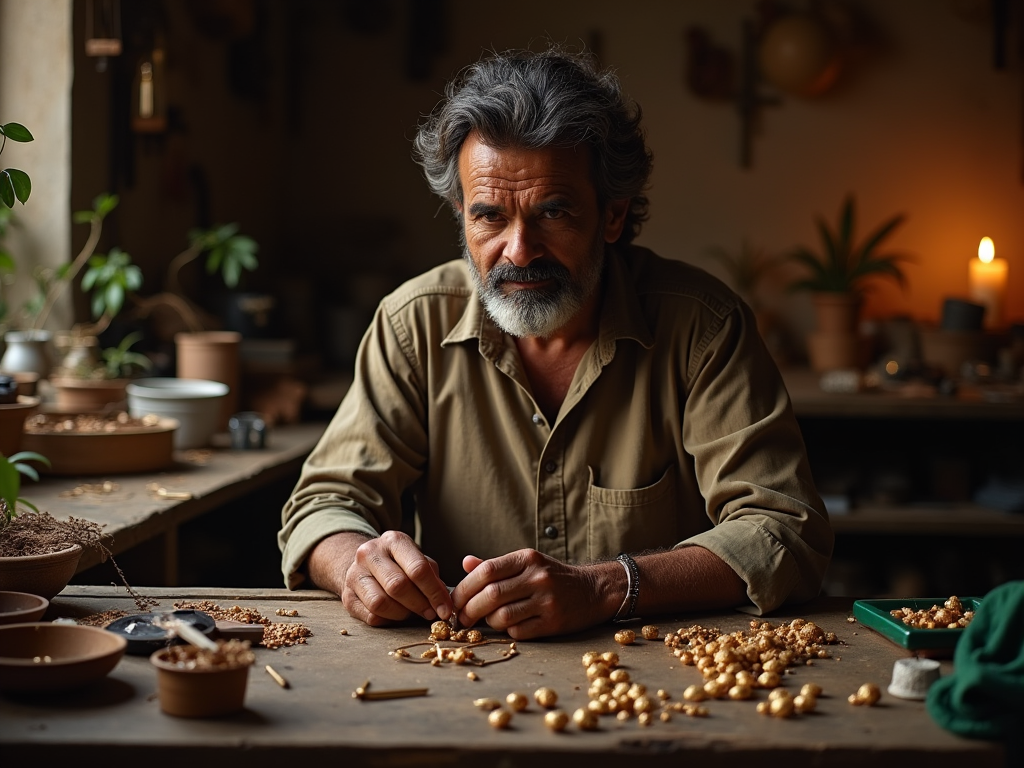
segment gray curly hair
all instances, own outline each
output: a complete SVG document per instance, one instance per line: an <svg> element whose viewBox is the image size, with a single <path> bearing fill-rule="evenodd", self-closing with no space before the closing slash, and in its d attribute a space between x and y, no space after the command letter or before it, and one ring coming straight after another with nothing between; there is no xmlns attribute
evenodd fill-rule
<svg viewBox="0 0 1024 768"><path fill-rule="evenodd" d="M591 148L592 175L600 203L626 199L630 201L620 242L627 243L635 239L648 215L649 203L645 193L652 167L652 155L645 143L640 107L623 95L618 78L609 71L599 71L591 57L553 46L542 52L519 50L498 53L466 67L446 86L445 98L421 124L414 139L413 157L422 167L431 190L449 203L456 215L463 196L458 169L459 152L466 137L475 130L489 146L534 148L583 144Z"/></svg>

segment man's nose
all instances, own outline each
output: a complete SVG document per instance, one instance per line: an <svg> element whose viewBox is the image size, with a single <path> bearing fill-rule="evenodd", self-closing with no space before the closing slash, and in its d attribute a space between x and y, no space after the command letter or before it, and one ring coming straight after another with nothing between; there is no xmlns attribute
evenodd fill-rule
<svg viewBox="0 0 1024 768"><path fill-rule="evenodd" d="M509 226L503 255L510 263L523 268L542 254L542 250L536 237L536 233L531 230L527 223L520 221L512 221Z"/></svg>

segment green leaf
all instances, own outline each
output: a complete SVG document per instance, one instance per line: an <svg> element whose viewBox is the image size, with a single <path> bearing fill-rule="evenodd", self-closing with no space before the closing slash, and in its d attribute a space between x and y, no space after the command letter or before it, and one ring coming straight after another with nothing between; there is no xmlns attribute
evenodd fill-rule
<svg viewBox="0 0 1024 768"><path fill-rule="evenodd" d="M0 126L0 134L4 135L12 141L24 143L31 142L34 138L28 129L19 123L12 122Z"/></svg>
<svg viewBox="0 0 1024 768"><path fill-rule="evenodd" d="M73 223L79 224L90 223L95 215L93 211L78 211L73 213L72 218Z"/></svg>
<svg viewBox="0 0 1024 768"><path fill-rule="evenodd" d="M16 269L16 264L11 254L0 247L0 273L13 273Z"/></svg>
<svg viewBox="0 0 1024 768"><path fill-rule="evenodd" d="M4 458L0 463L0 497L6 504L6 515L7 520L15 516L21 480L20 475L11 459Z"/></svg>
<svg viewBox="0 0 1024 768"><path fill-rule="evenodd" d="M25 172L13 168L9 168L4 172L9 174L16 198L24 204L28 199L31 193L31 181L29 177Z"/></svg>
<svg viewBox="0 0 1024 768"><path fill-rule="evenodd" d="M0 173L0 199L9 208L13 208L16 198L14 187L9 174L6 170Z"/></svg>
<svg viewBox="0 0 1024 768"><path fill-rule="evenodd" d="M122 307L124 302L124 290L121 284L117 282L112 282L107 286L106 293L106 303L107 311L112 315L116 315Z"/></svg>
<svg viewBox="0 0 1024 768"><path fill-rule="evenodd" d="M95 213L102 219L112 211L119 204L119 198L117 194L102 193L94 199L93 204Z"/></svg>

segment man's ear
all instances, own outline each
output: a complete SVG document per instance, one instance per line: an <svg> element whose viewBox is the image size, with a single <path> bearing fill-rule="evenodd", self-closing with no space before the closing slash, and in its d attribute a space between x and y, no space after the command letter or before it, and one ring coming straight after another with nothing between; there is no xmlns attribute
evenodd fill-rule
<svg viewBox="0 0 1024 768"><path fill-rule="evenodd" d="M622 233L630 201L627 199L610 201L605 205L604 218L604 229L603 236L605 241L609 243L613 243L617 241Z"/></svg>

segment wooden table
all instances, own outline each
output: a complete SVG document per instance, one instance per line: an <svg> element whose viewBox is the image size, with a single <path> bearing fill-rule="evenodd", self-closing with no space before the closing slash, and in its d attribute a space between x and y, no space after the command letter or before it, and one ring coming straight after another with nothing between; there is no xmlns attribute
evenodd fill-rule
<svg viewBox="0 0 1024 768"><path fill-rule="evenodd" d="M163 584L172 586L178 584L178 526L297 471L327 426L321 422L276 426L268 434L266 448L258 450L229 450L226 435L218 435L213 448L206 450L175 451L175 467L157 473L92 477L45 477L38 483L25 482L21 494L57 518L80 517L102 524L108 547L115 556L153 538L162 538ZM99 563L98 554L87 549L77 570L82 571ZM165 497L153 491L160 488L165 489Z"/></svg>
<svg viewBox="0 0 1024 768"><path fill-rule="evenodd" d="M587 702L587 685L580 659L586 650L616 650L632 678L653 690L664 688L677 700L686 686L701 681L695 668L681 666L660 640L617 647L610 624L567 638L519 643L520 656L476 670L479 680L468 680L466 667L415 665L387 655L400 645L427 639L427 622L401 628L371 629L351 619L337 600L324 592L147 589L167 609L177 600L213 599L221 605L254 608L274 620L303 622L314 632L307 644L275 650L257 648L257 663L251 670L244 712L214 720L183 720L162 714L157 703L155 671L144 656L126 656L107 678L81 691L34 698L0 694L0 751L6 764L54 764L63 758L87 765L211 765L215 759L237 760L243 766L473 766L659 766L663 765L840 766L1003 766L1004 747L990 742L963 739L940 729L929 717L922 702L901 700L885 694L877 707L852 707L845 698L865 681L887 687L893 664L904 652L868 628L847 622L852 601L832 598L772 617L773 623L803 616L838 634L842 644L832 648L834 656L785 677L788 689L813 681L825 689L816 712L784 720L756 714L754 702L710 701L707 719L675 714L671 720L641 727L635 718L625 722L602 716L600 731L553 733L546 730L531 693L539 686L553 687L568 713ZM133 606L112 587L70 587L54 600L47 619ZM528 710L515 716L508 731L495 731L472 701L479 697L503 698L514 690L532 696ZM664 631L698 624L730 631L747 628L750 616L734 612L664 618L655 622ZM372 689L428 687L427 697L363 702L350 694L368 678ZM263 669L270 663L292 686L282 690ZM296 619L278 619L276 608L297 608Z"/></svg>

